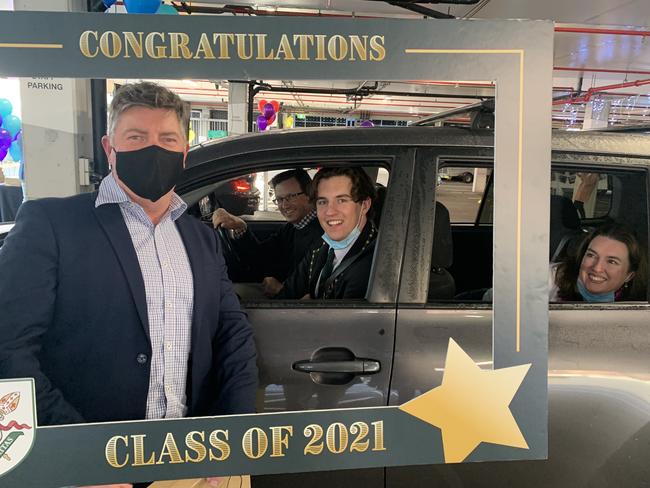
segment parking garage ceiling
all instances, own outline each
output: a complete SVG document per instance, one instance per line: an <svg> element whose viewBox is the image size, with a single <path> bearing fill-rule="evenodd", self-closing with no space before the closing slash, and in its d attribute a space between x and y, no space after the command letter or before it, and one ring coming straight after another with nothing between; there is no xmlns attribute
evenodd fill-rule
<svg viewBox="0 0 650 488"><path fill-rule="evenodd" d="M472 0L473 4L457 5L432 2L416 3L423 9L458 18L495 19L519 18L556 20L554 66L554 127L580 125L587 101L597 99L611 102L612 125L649 124L650 106L650 29L642 26L650 25L650 3L646 0L559 0L530 1L511 0ZM318 82L292 82L284 80L263 80L273 86L323 89L323 93L272 93L274 98L297 110L306 107L332 113L353 115L363 113L401 117L411 120L422 116L477 102L477 98L493 96L494 88L486 83L450 83L433 80L396 83L379 83L383 90L394 93L383 97L379 92L359 99L335 93L330 90L353 89L379 80L355 80L348 83ZM199 2L174 0L173 4L184 13L203 14L220 11L222 15L289 15L330 16L357 18L374 17L421 18L426 16L403 6L416 2L364 0L234 0L230 3L205 0ZM196 102L214 103L228 94L223 80L194 80L190 83L179 83L185 97ZM422 98L413 97L413 93L422 93ZM438 99L431 94L441 94Z"/></svg>

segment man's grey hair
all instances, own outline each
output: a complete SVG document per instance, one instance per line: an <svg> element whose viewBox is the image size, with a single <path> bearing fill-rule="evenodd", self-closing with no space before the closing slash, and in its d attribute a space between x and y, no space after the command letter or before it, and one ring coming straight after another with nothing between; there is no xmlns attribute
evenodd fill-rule
<svg viewBox="0 0 650 488"><path fill-rule="evenodd" d="M119 87L114 96L111 103L110 108L108 128L108 134L112 138L119 118L123 112L134 106L140 106L154 109L159 108L173 111L178 117L184 135L187 141L189 134L189 122L190 114L189 103L184 102L179 96L167 88L158 84L151 82L137 82L123 85Z"/></svg>

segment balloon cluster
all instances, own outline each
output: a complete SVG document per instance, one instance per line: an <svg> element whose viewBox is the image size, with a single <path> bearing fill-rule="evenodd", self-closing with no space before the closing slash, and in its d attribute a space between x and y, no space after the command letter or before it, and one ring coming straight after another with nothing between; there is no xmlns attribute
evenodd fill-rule
<svg viewBox="0 0 650 488"><path fill-rule="evenodd" d="M279 103L276 101L272 101L262 100L258 103L258 107L261 113L256 120L258 129L261 133L263 131L275 121L277 114L279 110Z"/></svg>
<svg viewBox="0 0 650 488"><path fill-rule="evenodd" d="M128 13L149 14L155 14L178 15L178 12L174 6L162 3L162 0L124 0L124 5ZM115 4L117 0L103 0L104 6L108 9Z"/></svg>
<svg viewBox="0 0 650 488"><path fill-rule="evenodd" d="M22 138L21 121L19 117L11 114L13 108L11 103L8 99L0 98L0 161L4 160L8 152L15 162L19 162L22 158Z"/></svg>

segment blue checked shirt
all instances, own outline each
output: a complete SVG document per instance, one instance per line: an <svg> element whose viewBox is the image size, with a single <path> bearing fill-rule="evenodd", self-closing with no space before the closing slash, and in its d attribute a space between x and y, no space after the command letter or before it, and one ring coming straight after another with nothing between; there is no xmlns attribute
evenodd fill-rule
<svg viewBox="0 0 650 488"><path fill-rule="evenodd" d="M174 222L186 210L186 204L174 193L169 211L155 227L140 205L132 202L110 174L101 183L95 205L118 204L134 245L144 282L152 350L150 380L146 408L146 419L183 417L187 411L185 389L191 341L191 330L193 307L193 279L190 263L181 237Z"/></svg>

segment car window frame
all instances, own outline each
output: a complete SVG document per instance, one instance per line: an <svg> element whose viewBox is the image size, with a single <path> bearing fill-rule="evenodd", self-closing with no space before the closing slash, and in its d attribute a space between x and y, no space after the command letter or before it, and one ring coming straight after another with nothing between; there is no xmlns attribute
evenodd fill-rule
<svg viewBox="0 0 650 488"><path fill-rule="evenodd" d="M551 170L582 171L593 169L593 172L607 173L609 177L613 173L637 172L645 175L646 195L646 240L650 243L650 160L646 158L627 157L618 155L609 156L605 154L596 155L585 153L576 154L564 152L560 161L554 152L551 162ZM599 310L650 309L650 272L646 284L646 301L633 301L602 303L568 302L549 302L549 310ZM492 302L437 300L432 302L417 303L413 302L402 304L411 307L423 307L429 309L454 309L492 310ZM493 222L487 223L478 222L483 211L483 206L487 200L486 195L493 190L494 170L487 183L482 203L477 216L477 225L493 226ZM646 258L650 267L650 245L648 245L646 251ZM448 161L457 159L439 156L440 160ZM597 221L608 217L587 219L587 221ZM428 293L428 278L425 278L426 288ZM429 248L431 248L433 242L431 237ZM549 196L550 194L550 174L549 176ZM595 165L594 157L599 160ZM463 226L465 224L455 224L451 225ZM609 164L602 161L611 160Z"/></svg>
<svg viewBox="0 0 650 488"><path fill-rule="evenodd" d="M407 222L402 217L410 211L410 195L413 184L413 169L416 151L408 146L394 145L377 146L357 145L348 145L339 147L308 146L266 150L262 149L225 157L217 157L189 168L181 189L182 196L192 195L187 203L192 204L199 200L204 188L241 174L284 168L313 166L315 160L327 166L342 162L356 166L382 166L388 169L390 177L383 209L368 286L367 298L359 300L245 300L244 305L248 308L369 308L395 307L401 272Z"/></svg>
<svg viewBox="0 0 650 488"><path fill-rule="evenodd" d="M450 221L451 225L462 226L476 226L480 225L479 218L485 203L486 197L494 176L494 171L493 154L487 156L471 155L466 157L460 156L449 156L439 157L438 167L435 174L439 174L440 170L446 167L475 169L473 168L491 169L492 171L486 183L477 212L475 217L474 222L458 222Z"/></svg>

